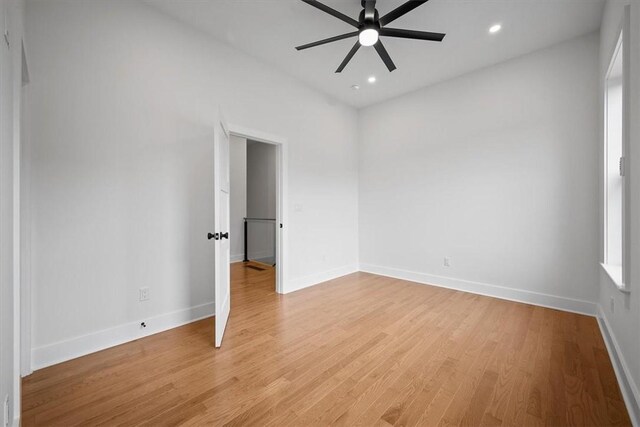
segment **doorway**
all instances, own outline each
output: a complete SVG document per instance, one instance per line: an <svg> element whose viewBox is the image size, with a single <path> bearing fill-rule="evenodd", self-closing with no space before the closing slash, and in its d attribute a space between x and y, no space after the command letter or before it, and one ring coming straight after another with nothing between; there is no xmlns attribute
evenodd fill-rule
<svg viewBox="0 0 640 427"><path fill-rule="evenodd" d="M276 146L236 136L230 136L230 165L231 203L230 207L231 231L231 260L237 262L241 261L253 267L257 264L267 268L276 268L276 236L277 232L276 213Z"/></svg>
<svg viewBox="0 0 640 427"><path fill-rule="evenodd" d="M285 141L281 138L229 125L230 201L230 243L232 272L237 271L239 267L259 271L262 277L270 277L270 290L283 294L285 264L284 249L285 235L284 212L286 185L285 165L286 161Z"/></svg>
<svg viewBox="0 0 640 427"><path fill-rule="evenodd" d="M232 285L235 280L229 273L240 270L233 265L233 260L237 262L238 250L242 246L243 260L248 258L244 250L253 239L244 233L245 224L250 220L243 205L247 206L246 198L249 193L246 189L242 192L242 181L246 182L249 177L243 170L247 168L247 153L249 144L264 143L275 147L275 151L265 149L275 160L274 165L263 168L266 172L275 171L275 194L275 218L253 218L271 227L260 227L275 230L265 236L270 236L274 244L266 246L266 250L273 253L274 265L269 265L269 272L275 279L271 285L271 292L284 293L283 289L285 266L284 245L286 241L284 223L286 184L286 155L285 144L283 140L230 125L222 119L215 129L214 140L214 223L215 231L207 233L207 238L215 242L214 251L215 347L221 346L226 326L231 313ZM266 242L266 238L260 235L258 228L256 242ZM232 158L246 165L244 167L232 164ZM239 233L238 222L242 217L243 231ZM248 260L245 268L240 268L241 273L249 270L250 265ZM244 147L244 157L241 150L237 150L238 144ZM258 271L264 271L263 267L252 265ZM259 188L255 191L270 191ZM265 212L269 215L268 204ZM246 278L240 284L248 282Z"/></svg>

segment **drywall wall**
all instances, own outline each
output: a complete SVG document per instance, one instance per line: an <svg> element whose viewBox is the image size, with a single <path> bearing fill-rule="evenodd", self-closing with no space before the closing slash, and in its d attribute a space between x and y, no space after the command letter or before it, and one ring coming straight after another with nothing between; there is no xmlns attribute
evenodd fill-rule
<svg viewBox="0 0 640 427"><path fill-rule="evenodd" d="M381 273L493 295L593 313L597 289L598 236L594 233L598 220L597 174L598 158L597 130L599 118L597 106L598 35L592 34L412 93L360 111L360 263L363 270Z"/></svg>
<svg viewBox="0 0 640 427"><path fill-rule="evenodd" d="M640 168L640 121L636 118L640 117L640 4L636 2L610 0L606 4L601 28L599 73L601 88L599 95L600 113L599 118L604 116L603 90L604 81L611 56L618 38L625 6L631 3L631 60L629 74L631 78L630 107L631 126L630 131L630 153L628 153L628 177L631 190L628 238L630 238L630 277L628 281L631 290L630 294L621 292L601 268L599 272L599 315L610 342L609 351L617 358L620 384L626 394L627 406L637 423L640 423L640 330L640 265L640 194ZM604 249L603 234L603 156L604 127L600 127L599 139L601 175L598 183L601 191L600 214L600 222L596 228L601 240L600 247L601 261Z"/></svg>
<svg viewBox="0 0 640 427"><path fill-rule="evenodd" d="M36 368L166 328L213 312L213 243L205 238L213 226L213 135L219 108L229 123L286 138L288 163L287 254L285 292L357 270L357 112L148 6L135 1L93 2L32 0L27 3L27 39L33 60L30 65L31 219L34 364ZM139 302L139 288L149 287L151 300ZM147 329L141 330L138 322L147 319Z"/></svg>
<svg viewBox="0 0 640 427"><path fill-rule="evenodd" d="M249 141L247 148L247 212L251 217L274 218L276 214L276 149L275 145Z"/></svg>
<svg viewBox="0 0 640 427"><path fill-rule="evenodd" d="M242 261L244 257L244 223L243 219L247 214L247 148L246 139L231 135L229 148L230 152L230 243L231 262Z"/></svg>
<svg viewBox="0 0 640 427"><path fill-rule="evenodd" d="M247 214L249 218L268 219L276 219L276 145L249 141L247 147ZM248 254L250 259L267 260L272 263L275 258L275 222L267 221L253 221L249 223L248 244Z"/></svg>
<svg viewBox="0 0 640 427"><path fill-rule="evenodd" d="M0 26L2 37L0 37L0 412L0 421L3 425L18 425L20 413L20 283L20 174L22 74L22 47L24 2L3 0L0 3Z"/></svg>

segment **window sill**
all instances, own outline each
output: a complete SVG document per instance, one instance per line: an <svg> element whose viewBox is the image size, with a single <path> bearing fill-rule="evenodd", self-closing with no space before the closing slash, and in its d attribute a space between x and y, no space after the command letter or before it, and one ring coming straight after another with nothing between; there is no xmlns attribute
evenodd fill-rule
<svg viewBox="0 0 640 427"><path fill-rule="evenodd" d="M620 291L625 293L629 293L629 291L623 282L622 277L622 267L618 265L614 265L601 263L601 267L607 274L611 280Z"/></svg>

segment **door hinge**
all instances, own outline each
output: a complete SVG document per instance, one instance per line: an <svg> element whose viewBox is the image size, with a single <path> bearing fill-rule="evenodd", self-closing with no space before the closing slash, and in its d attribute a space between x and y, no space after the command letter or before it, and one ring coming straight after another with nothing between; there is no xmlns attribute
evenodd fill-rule
<svg viewBox="0 0 640 427"><path fill-rule="evenodd" d="M625 175L625 157L620 157L619 162L619 172L620 176L624 177Z"/></svg>

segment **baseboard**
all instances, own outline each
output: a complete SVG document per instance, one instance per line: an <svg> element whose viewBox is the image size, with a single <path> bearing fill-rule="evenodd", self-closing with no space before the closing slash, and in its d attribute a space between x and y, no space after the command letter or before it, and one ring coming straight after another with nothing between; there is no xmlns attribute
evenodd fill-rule
<svg viewBox="0 0 640 427"><path fill-rule="evenodd" d="M207 303L187 309L133 322L41 347L32 349L32 367L34 371L40 369L141 338L161 332L204 318L213 316L215 312L215 303ZM302 289L358 271L357 265L354 264L303 277L292 281L286 284L284 293L289 293ZM148 326L142 330L140 326L142 320Z"/></svg>
<svg viewBox="0 0 640 427"><path fill-rule="evenodd" d="M573 299L517 289L477 282L404 270L395 268L385 267L368 264L360 264L360 271L429 285L463 291L476 294L535 305L592 316L596 316L596 304L588 301Z"/></svg>
<svg viewBox="0 0 640 427"><path fill-rule="evenodd" d="M270 258L274 258L274 254L273 251L262 251L260 252L252 252L249 254L249 259L252 260Z"/></svg>
<svg viewBox="0 0 640 427"><path fill-rule="evenodd" d="M236 255L231 255L230 257L230 261L231 263L242 262L244 259L244 254L240 254Z"/></svg>
<svg viewBox="0 0 640 427"><path fill-rule="evenodd" d="M624 400L632 422L633 426L640 426L640 393L638 387L631 374L623 354L611 329L602 307L598 303L597 310L597 317L601 332L605 342Z"/></svg>
<svg viewBox="0 0 640 427"><path fill-rule="evenodd" d="M340 267L322 272L309 275L285 283L283 294L294 292L306 288L356 272L358 271L358 266L354 264Z"/></svg>
<svg viewBox="0 0 640 427"><path fill-rule="evenodd" d="M177 327L204 318L213 316L215 312L215 307L213 302L195 306L190 308L143 319L56 343L32 349L32 364L33 370L39 369L112 347ZM140 324L143 320L147 324L146 328L141 328Z"/></svg>
<svg viewBox="0 0 640 427"><path fill-rule="evenodd" d="M16 416L13 420L12 427L20 427L20 416Z"/></svg>

